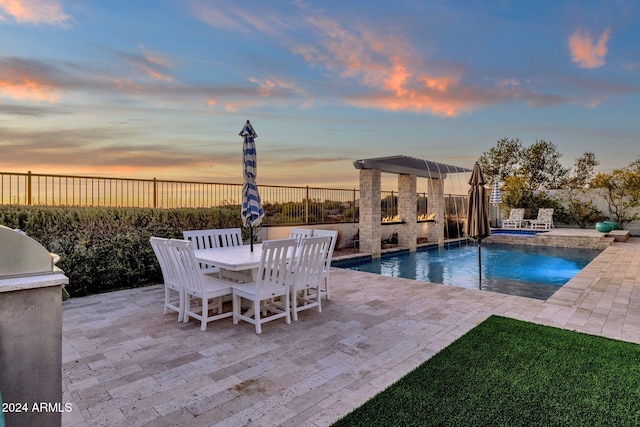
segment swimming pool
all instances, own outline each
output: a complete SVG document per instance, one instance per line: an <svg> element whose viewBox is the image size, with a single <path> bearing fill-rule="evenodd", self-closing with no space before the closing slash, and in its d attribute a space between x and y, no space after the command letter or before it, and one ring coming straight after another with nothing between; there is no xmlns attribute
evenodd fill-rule
<svg viewBox="0 0 640 427"><path fill-rule="evenodd" d="M599 250L572 248L558 248L543 246L533 246L502 244L488 244L482 246L482 289L502 293L546 300L601 252ZM432 247L412 253L404 252L366 261L354 262L335 266L395 277L406 278L469 288L478 289L478 247L474 244L457 243L440 248Z"/></svg>

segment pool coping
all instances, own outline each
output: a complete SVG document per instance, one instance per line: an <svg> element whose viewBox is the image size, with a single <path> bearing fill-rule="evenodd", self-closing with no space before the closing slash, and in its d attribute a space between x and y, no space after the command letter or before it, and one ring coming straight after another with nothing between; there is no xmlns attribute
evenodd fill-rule
<svg viewBox="0 0 640 427"><path fill-rule="evenodd" d="M553 228L555 229L542 231L534 235L494 234L484 239L483 242L487 244L498 243L524 245L529 245L559 247L594 249L604 250L615 242L619 242L624 243L615 234L609 233L602 233L589 229L561 228ZM352 254L333 256L333 261L346 261L355 260L361 258L364 260L372 258L372 254L367 252L360 252ZM399 247L381 249L381 258L389 254L405 252L411 250L407 247ZM432 246L439 246L436 242L417 244L417 250ZM444 244L448 244L464 240L474 240L461 238L445 241Z"/></svg>
<svg viewBox="0 0 640 427"><path fill-rule="evenodd" d="M360 264L370 262L373 258L371 253L357 253L337 257L332 260L331 265L332 267L351 270ZM604 247L594 247L555 245L543 245L539 244L527 245L522 244L517 241L504 242L499 240L490 242L487 244L490 245L537 246L535 247L545 246L557 248L594 250L600 251L591 261L576 273L575 277L585 268L599 257L606 247L610 246L613 242L613 240ZM540 301L547 301L551 298L561 289L569 283L573 277L561 285L557 285L557 289L545 298L539 298L534 296L517 294L487 289L483 289L483 291L534 299ZM381 252L380 260L396 255L410 253L409 249L404 247L396 247L385 249ZM426 243L418 246L415 252L420 252L432 248L436 248L440 245L433 243ZM386 277L392 277L409 280L416 280L425 283L436 283L420 279L399 277L395 276L386 276L382 274L363 271L369 274L373 274ZM470 239L458 239L445 242L443 246L449 246L454 245L464 240L466 244ZM454 285L437 283L446 286L456 286ZM468 287L461 286L457 286L462 288L469 289ZM354 270L360 271L358 268Z"/></svg>

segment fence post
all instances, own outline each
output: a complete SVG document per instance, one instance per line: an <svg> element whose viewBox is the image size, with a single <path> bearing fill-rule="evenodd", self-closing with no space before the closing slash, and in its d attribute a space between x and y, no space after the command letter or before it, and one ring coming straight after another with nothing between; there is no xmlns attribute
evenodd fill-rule
<svg viewBox="0 0 640 427"><path fill-rule="evenodd" d="M356 190L354 187L353 192L353 196L352 213L353 211L352 218L352 222L357 222L355 212L356 214Z"/></svg>
<svg viewBox="0 0 640 427"><path fill-rule="evenodd" d="M389 216L392 218L396 215L394 215L394 210L395 204L394 193L392 189L391 191L391 199L390 197L391 212Z"/></svg>
<svg viewBox="0 0 640 427"><path fill-rule="evenodd" d="M27 178L27 198L26 202L28 206L32 204L32 175L31 171L28 171Z"/></svg>
<svg viewBox="0 0 640 427"><path fill-rule="evenodd" d="M306 186L306 190L305 207L305 224L308 225L309 223L309 186Z"/></svg>
<svg viewBox="0 0 640 427"><path fill-rule="evenodd" d="M153 207L156 208L157 208L157 181L155 177L153 179Z"/></svg>

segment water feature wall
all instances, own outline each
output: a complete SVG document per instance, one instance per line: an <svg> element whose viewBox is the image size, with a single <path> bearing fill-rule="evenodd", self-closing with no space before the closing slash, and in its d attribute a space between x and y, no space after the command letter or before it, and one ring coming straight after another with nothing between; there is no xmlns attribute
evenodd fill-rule
<svg viewBox="0 0 640 427"><path fill-rule="evenodd" d="M417 245L417 177L426 178L428 199L427 212L435 217L433 222L428 223L427 239L440 245L445 243L445 227L449 227L446 221L445 209L450 209L445 202L445 186L452 188L457 187L458 194L466 194L468 187L463 191L460 186L461 174L470 173L469 169L403 156L387 157L354 161L354 165L360 174L360 204L359 208L360 234L360 251L371 253L374 258L379 257L381 248L381 210L380 201L382 172L398 175L398 215L399 219L398 244L415 252ZM455 201L453 208L456 220L456 237L465 235L459 217L462 210ZM456 178L447 180L447 176Z"/></svg>

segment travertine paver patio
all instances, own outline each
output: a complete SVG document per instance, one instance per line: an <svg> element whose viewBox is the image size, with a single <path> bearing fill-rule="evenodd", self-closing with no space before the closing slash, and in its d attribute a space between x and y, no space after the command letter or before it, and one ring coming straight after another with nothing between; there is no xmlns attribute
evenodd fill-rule
<svg viewBox="0 0 640 427"><path fill-rule="evenodd" d="M178 324L174 314L162 315L163 292L160 285L68 300L64 305L63 336L63 403L71 402L74 410L63 415L63 426L244 426L327 426L379 392L488 317L494 314L640 343L640 237L625 242L612 245L546 302L524 298L337 269L332 270L332 300L325 304L321 314L309 309L301 314L301 320L289 325L277 320L264 326L262 335L256 335L251 324L232 325L231 318L212 323L204 333L194 324Z"/></svg>

